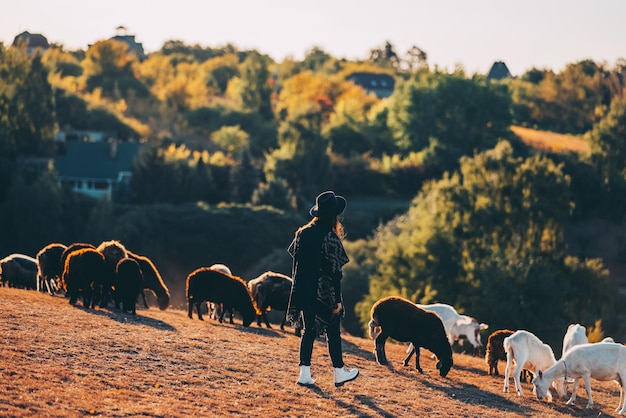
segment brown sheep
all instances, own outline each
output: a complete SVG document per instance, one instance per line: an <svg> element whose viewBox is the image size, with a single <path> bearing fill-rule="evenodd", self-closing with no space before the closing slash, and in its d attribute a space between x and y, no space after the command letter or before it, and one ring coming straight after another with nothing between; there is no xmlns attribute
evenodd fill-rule
<svg viewBox="0 0 626 418"><path fill-rule="evenodd" d="M37 272L38 268L36 259L24 254L12 254L0 260L0 275L3 284L10 287L19 288L30 289L34 290L37 289Z"/></svg>
<svg viewBox="0 0 626 418"><path fill-rule="evenodd" d="M67 248L64 244L56 243L49 244L39 251L36 257L38 262L38 269L37 284L38 290L45 290L52 295L59 289L60 281L63 271L63 265L61 261L61 257L63 253Z"/></svg>
<svg viewBox="0 0 626 418"><path fill-rule="evenodd" d="M257 325L261 327L261 320L263 320L267 328L271 328L265 312L271 307L274 310L286 311L280 324L280 329L283 330L286 322L286 313L292 285L292 279L284 274L268 271L256 278L249 281L248 286L255 302L260 311L257 314ZM299 334L302 330L296 329L296 334Z"/></svg>
<svg viewBox="0 0 626 418"><path fill-rule="evenodd" d="M104 270L105 262L104 257L99 251L89 248L84 248L79 250L71 252L65 263L65 265L62 279L65 286L67 295L70 299L70 304L75 305L79 296L82 296L84 308L95 308L98 293L94 294L94 290L98 288L104 279Z"/></svg>
<svg viewBox="0 0 626 418"><path fill-rule="evenodd" d="M127 250L128 257L129 257L137 261L141 269L143 277L143 289L149 289L153 291L157 297L157 301L160 310L165 310L168 306L170 302L170 293L154 263L146 256L139 255ZM146 308L148 307L144 296L144 304Z"/></svg>
<svg viewBox="0 0 626 418"><path fill-rule="evenodd" d="M196 309L198 315L198 319L203 320L201 306L203 302L208 301L216 303L223 303L224 307L228 309L235 309L241 313L243 320L243 325L247 327L252 323L256 316L257 309L245 281L239 277L223 273L206 267L202 267L189 274L186 280L186 293L188 300L188 317L192 318L193 305Z"/></svg>
<svg viewBox="0 0 626 418"><path fill-rule="evenodd" d="M116 292L116 296L121 303L122 312L127 313L136 314L136 301L143 289L143 282L144 278L139 263L135 260L131 258L123 258L118 263L116 267L116 278L115 282Z"/></svg>
<svg viewBox="0 0 626 418"><path fill-rule="evenodd" d="M369 326L369 335L371 339L375 339L376 349L376 359L379 364L384 365L388 364L385 352L385 344L387 337L402 342L411 342L415 348L424 347L438 357L437 367L442 377L446 376L453 365L452 352L451 347L448 341L443 323L439 316L431 311L427 311L418 307L408 300L398 297L386 297L376 302L371 308ZM416 368L420 373L424 373L420 366L420 356L416 355Z"/></svg>
<svg viewBox="0 0 626 418"><path fill-rule="evenodd" d="M116 310L120 308L120 301L114 293L113 290L113 285L116 275L116 266L121 259L128 257L127 251L123 244L115 240L108 241L105 241L98 245L97 250L105 257L105 274L101 289L100 307L106 307L112 296Z"/></svg>

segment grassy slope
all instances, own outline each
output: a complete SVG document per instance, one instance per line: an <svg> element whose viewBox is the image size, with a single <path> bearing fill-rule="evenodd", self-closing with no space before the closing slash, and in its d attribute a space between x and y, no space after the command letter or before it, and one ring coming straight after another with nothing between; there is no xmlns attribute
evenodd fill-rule
<svg viewBox="0 0 626 418"><path fill-rule="evenodd" d="M374 361L372 341L344 335L345 362L361 369L361 377L339 389L333 386L330 362L323 341L316 342L312 371L319 383L315 389L296 386L298 341L291 331L255 327L243 328L238 319L235 325L188 319L182 310L139 310L135 317L104 310L89 311L69 305L65 299L29 291L0 287L0 315L2 326L0 350L0 416L243 416L357 416L361 417L432 416L500 417L519 416L584 416L613 415L620 393L613 382L593 382L595 409L586 411L586 395L581 388L575 406L568 407L562 399L549 403L532 398L530 383L523 385L527 396L521 399L514 393L502 394L502 378L487 377L484 359L455 354L455 365L446 379L439 377L427 351L422 356L423 376L413 368L402 367L405 345L387 343L387 352L391 365L385 368Z"/></svg>
<svg viewBox="0 0 626 418"><path fill-rule="evenodd" d="M539 150L559 152L571 152L584 153L589 150L589 144L583 139L577 136L557 133L548 131L543 131L517 126L512 126L511 129L516 135L520 137L523 142L529 146Z"/></svg>

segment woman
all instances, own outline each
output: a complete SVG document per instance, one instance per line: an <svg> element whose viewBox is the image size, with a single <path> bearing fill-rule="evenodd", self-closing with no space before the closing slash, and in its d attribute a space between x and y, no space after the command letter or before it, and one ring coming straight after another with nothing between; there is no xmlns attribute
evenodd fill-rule
<svg viewBox="0 0 626 418"><path fill-rule="evenodd" d="M343 362L340 332L340 321L344 312L341 291L342 267L349 261L342 244L343 228L337 217L346 208L346 200L332 191L326 191L317 196L315 205L310 209L310 214L313 218L309 223L299 228L288 250L293 259L293 280L288 311L289 318L295 324L301 322L304 329L300 344L299 358L300 374L296 384L310 386L315 384L310 368L313 346L316 337L326 334L328 348L334 370L335 387L355 379L359 373L357 369L346 369Z"/></svg>

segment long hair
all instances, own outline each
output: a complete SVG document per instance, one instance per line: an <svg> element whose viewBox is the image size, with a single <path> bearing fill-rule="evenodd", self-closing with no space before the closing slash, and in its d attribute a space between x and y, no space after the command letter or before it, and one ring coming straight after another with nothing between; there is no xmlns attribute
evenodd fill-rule
<svg viewBox="0 0 626 418"><path fill-rule="evenodd" d="M341 239L345 238L345 232L344 228L337 215L330 217L314 217L311 221L304 225L299 228L296 232L296 234L303 230L316 224L326 227L331 230Z"/></svg>

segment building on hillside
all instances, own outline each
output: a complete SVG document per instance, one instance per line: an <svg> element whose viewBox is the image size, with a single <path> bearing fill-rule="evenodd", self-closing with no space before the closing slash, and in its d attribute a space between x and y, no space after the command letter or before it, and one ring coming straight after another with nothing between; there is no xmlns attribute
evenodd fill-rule
<svg viewBox="0 0 626 418"><path fill-rule="evenodd" d="M40 34L32 34L27 31L24 31L16 36L12 44L13 47L22 47L26 48L27 57L31 58L39 51L42 53L49 49L50 45L46 37Z"/></svg>
<svg viewBox="0 0 626 418"><path fill-rule="evenodd" d="M126 27L122 26L118 26L116 29L116 35L111 38L110 39L122 42L128 45L129 51L135 54L139 61L146 59L146 55L144 51L142 43L135 41L135 35L128 35Z"/></svg>
<svg viewBox="0 0 626 418"><path fill-rule="evenodd" d="M73 140L66 142L63 153L58 154L53 161L60 185L69 185L74 192L79 193L98 199L104 199L112 201L122 201L127 200L129 187L133 164L138 155L142 144L135 142L122 142L115 140L97 142L77 141Z"/></svg>
<svg viewBox="0 0 626 418"><path fill-rule="evenodd" d="M373 93L380 98L386 98L392 96L395 86L395 81L393 77L387 74L364 72L354 72L347 76L347 79L366 90L367 93Z"/></svg>
<svg viewBox="0 0 626 418"><path fill-rule="evenodd" d="M502 61L495 61L492 66L486 77L487 80L500 80L508 78L513 78L506 64Z"/></svg>

